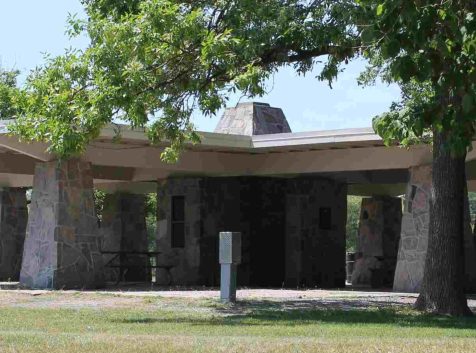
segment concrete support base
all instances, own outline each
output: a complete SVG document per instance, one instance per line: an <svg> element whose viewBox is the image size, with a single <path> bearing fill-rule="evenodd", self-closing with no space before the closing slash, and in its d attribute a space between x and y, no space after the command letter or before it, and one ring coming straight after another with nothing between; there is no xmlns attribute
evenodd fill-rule
<svg viewBox="0 0 476 353"><path fill-rule="evenodd" d="M20 279L20 283L25 287L54 289L87 288L96 288L103 285L103 265L100 251L100 240L95 212L93 196L93 182L91 164L75 159L63 161L55 161L37 164L35 170L31 206L26 235Z"/></svg>
<svg viewBox="0 0 476 353"><path fill-rule="evenodd" d="M4 188L0 190L0 281L18 281L20 274L21 265L24 241L28 216L28 212L26 198L26 189L22 188Z"/></svg>
<svg viewBox="0 0 476 353"><path fill-rule="evenodd" d="M146 225L146 199L145 195L122 193L106 194L102 215L101 226L101 232L103 239L102 250L107 251L129 251L146 252L148 249L148 245ZM127 255L125 262L121 265L126 265L125 281L150 281L150 276L146 268L148 258L142 255ZM118 279L119 271L117 268L111 268L105 267L105 276L107 281L114 281ZM112 259L115 255L103 254L103 260L105 264ZM119 262L114 260L114 265L119 265Z"/></svg>

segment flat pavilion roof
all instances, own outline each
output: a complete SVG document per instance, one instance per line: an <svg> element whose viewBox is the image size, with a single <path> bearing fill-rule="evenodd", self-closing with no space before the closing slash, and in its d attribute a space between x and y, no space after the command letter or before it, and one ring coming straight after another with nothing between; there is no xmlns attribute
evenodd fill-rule
<svg viewBox="0 0 476 353"><path fill-rule="evenodd" d="M187 144L179 162L175 164L166 164L159 159L165 145L152 146L143 130L139 129L134 130L124 125L109 125L102 129L99 137L90 143L81 158L93 164L96 187L112 190L125 190L133 192L148 192L156 190L155 180L173 176L267 176L294 177L300 175L313 175L335 178L350 184L349 192L355 194L403 194L408 176L408 167L431 163L431 152L429 146L420 145L407 149L396 146L385 147L381 138L368 128L247 136L205 132L199 132L201 143L196 145ZM55 156L48 153L46 144L20 142L16 137L7 135L8 120L0 123L0 186L22 187L32 185L35 162L55 160ZM467 156L467 173L470 189L476 189L476 147ZM116 142L118 131L121 138Z"/></svg>

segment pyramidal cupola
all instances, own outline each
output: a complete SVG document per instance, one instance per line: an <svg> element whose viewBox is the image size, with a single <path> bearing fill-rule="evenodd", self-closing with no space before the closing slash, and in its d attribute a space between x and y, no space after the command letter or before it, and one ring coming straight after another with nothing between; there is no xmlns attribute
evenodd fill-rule
<svg viewBox="0 0 476 353"><path fill-rule="evenodd" d="M250 136L255 135L286 133L292 132L284 114L282 109L273 107L266 103L250 102L239 103L233 108L227 108L214 130L218 133L244 135Z"/></svg>

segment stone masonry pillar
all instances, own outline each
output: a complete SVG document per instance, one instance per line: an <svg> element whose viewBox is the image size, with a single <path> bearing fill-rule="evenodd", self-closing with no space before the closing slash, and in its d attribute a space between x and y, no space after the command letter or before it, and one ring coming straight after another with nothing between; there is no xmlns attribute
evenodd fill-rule
<svg viewBox="0 0 476 353"><path fill-rule="evenodd" d="M370 285L373 287L392 286L396 264L400 234L402 214L402 203L400 198L387 196L377 196L369 198L362 198L359 226L358 243L355 266L352 278L352 285Z"/></svg>
<svg viewBox="0 0 476 353"><path fill-rule="evenodd" d="M400 292L418 292L422 281L429 234L429 213L432 182L432 169L430 165L412 167L410 170L410 178L406 192L401 231L401 238L399 248L398 257L393 289ZM474 288L476 283L476 256L474 238L471 233L468 200L465 201L465 219L464 236L465 258L465 271L466 287L469 291Z"/></svg>
<svg viewBox="0 0 476 353"><path fill-rule="evenodd" d="M95 212L93 196L93 181L91 164L77 159L37 163L35 170L32 197L26 235L20 279L20 284L32 288L68 289L73 288L96 288L103 285L103 265L100 251L100 240Z"/></svg>
<svg viewBox="0 0 476 353"><path fill-rule="evenodd" d="M26 198L26 188L4 188L0 190L0 281L18 281L20 274L21 263L23 250L28 213Z"/></svg>
<svg viewBox="0 0 476 353"><path fill-rule="evenodd" d="M146 227L146 195L123 193L107 194L104 203L101 224L101 231L103 238L102 250L109 251L129 251L146 252L148 249L148 243ZM130 281L146 281L151 279L146 268L148 258L143 255L128 255L123 264L126 266L125 280ZM106 279L110 281L116 280L119 273L118 268L107 268L106 266L105 271ZM103 254L103 260L105 264L112 259L115 255ZM119 265L119 258L118 261L113 260L113 265Z"/></svg>
<svg viewBox="0 0 476 353"><path fill-rule="evenodd" d="M431 166L426 165L410 168L410 178L405 196L404 209L402 219L401 236L396 270L393 289L400 292L418 292L423 277L423 273L428 241L429 223L429 202L431 195L431 189L432 185L431 176Z"/></svg>

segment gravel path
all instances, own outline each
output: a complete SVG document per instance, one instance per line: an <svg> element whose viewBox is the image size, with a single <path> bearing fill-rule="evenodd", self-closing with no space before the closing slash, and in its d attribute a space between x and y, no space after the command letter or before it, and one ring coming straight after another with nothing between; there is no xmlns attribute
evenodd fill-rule
<svg viewBox="0 0 476 353"><path fill-rule="evenodd" d="M108 290L88 291L59 291L4 289L0 291L0 307L56 308L128 308L132 307L143 308L154 307L161 302L166 303L171 302L183 301L185 305L196 300L211 300L219 298L219 290L188 289L184 290L161 288L131 287L112 288ZM314 307L348 309L354 309L374 307L411 306L417 298L417 294L347 290L292 290L270 289L242 289L237 291L237 300L249 305L266 302L284 307L305 308ZM476 311L476 297L471 297L468 302L472 309Z"/></svg>

